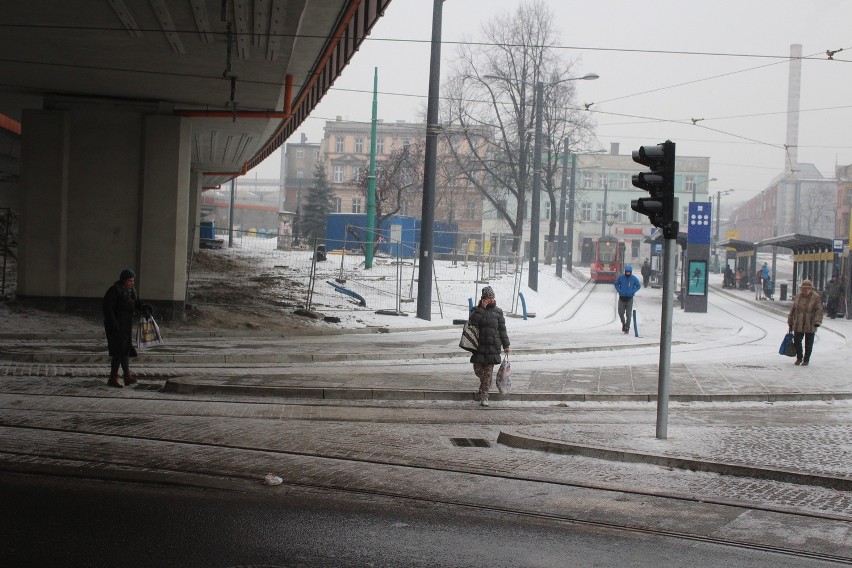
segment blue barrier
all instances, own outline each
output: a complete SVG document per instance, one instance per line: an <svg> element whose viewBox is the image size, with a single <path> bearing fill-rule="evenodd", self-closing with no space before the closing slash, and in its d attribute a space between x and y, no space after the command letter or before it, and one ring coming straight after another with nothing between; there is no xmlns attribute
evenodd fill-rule
<svg viewBox="0 0 852 568"><path fill-rule="evenodd" d="M638 324L636 314L636 310L634 309L632 313L633 324L634 330L634 334L638 339Z"/></svg>
<svg viewBox="0 0 852 568"><path fill-rule="evenodd" d="M523 293L518 292L520 293L518 295L522 305L523 316L523 320L527 320L527 310L525 300Z"/></svg>
<svg viewBox="0 0 852 568"><path fill-rule="evenodd" d="M474 304L472 298L468 298L469 312L471 314L474 308Z"/></svg>
<svg viewBox="0 0 852 568"><path fill-rule="evenodd" d="M354 298L358 300L361 307L366 307L366 300L361 296L355 292L330 281L327 281L327 285L328 284L335 288L336 291L345 294Z"/></svg>

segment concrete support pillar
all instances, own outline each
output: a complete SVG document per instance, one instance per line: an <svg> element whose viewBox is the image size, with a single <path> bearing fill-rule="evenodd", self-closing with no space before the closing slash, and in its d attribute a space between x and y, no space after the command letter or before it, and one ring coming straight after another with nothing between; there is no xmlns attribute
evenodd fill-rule
<svg viewBox="0 0 852 568"><path fill-rule="evenodd" d="M27 111L23 115L21 184L23 196L19 232L19 245L17 295L58 297L66 295L66 287L68 235L69 153L71 124L69 112L57 112Z"/></svg>
<svg viewBox="0 0 852 568"><path fill-rule="evenodd" d="M202 192L202 176L200 171L191 171L190 175L189 192L188 236L190 253L199 252L199 247L201 214Z"/></svg>
<svg viewBox="0 0 852 568"><path fill-rule="evenodd" d="M188 120L173 116L149 115L144 118L144 147L142 167L141 208L140 216L141 224L139 265L140 275L140 295L144 298L159 301L161 310L171 306L176 317L182 311L185 294L188 247L187 226L189 222L190 168L190 140L191 128Z"/></svg>
<svg viewBox="0 0 852 568"><path fill-rule="evenodd" d="M171 317L181 312L185 294L190 184L190 127L188 119L151 113L149 108L125 108L112 104L79 108L70 103L61 110L30 110L23 115L21 187L25 197L21 223L18 293L21 298L32 298L63 307L81 306L93 310L124 267L137 271L140 297L155 304L162 316Z"/></svg>

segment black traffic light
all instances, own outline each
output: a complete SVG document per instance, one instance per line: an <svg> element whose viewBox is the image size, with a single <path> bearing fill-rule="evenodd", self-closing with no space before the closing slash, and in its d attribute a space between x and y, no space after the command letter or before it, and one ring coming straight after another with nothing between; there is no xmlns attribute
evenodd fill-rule
<svg viewBox="0 0 852 568"><path fill-rule="evenodd" d="M679 227L674 212L675 143L668 141L652 146L643 146L632 153L633 160L649 168L651 172L641 172L632 176L632 184L649 192L651 196L631 201L631 208L638 213L648 216L653 225L663 229L664 238L673 239L677 237Z"/></svg>

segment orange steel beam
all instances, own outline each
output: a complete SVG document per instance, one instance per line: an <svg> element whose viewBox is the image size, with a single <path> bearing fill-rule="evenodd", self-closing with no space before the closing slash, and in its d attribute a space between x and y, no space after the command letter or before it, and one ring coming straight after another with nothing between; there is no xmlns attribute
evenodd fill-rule
<svg viewBox="0 0 852 568"><path fill-rule="evenodd" d="M3 114L0 114L0 128L7 130L21 136L21 126L20 122L14 120Z"/></svg>

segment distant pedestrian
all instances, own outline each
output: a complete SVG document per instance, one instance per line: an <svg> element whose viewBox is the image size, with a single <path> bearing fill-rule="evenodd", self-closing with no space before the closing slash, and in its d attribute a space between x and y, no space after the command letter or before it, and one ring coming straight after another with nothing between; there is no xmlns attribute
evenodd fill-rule
<svg viewBox="0 0 852 568"><path fill-rule="evenodd" d="M510 350L510 343L502 310L496 306L496 300L494 292L489 285L482 289L481 299L470 315L470 323L478 328L478 344L477 351L471 355L470 361L473 365L474 372L480 380L479 392L480 404L484 406L489 406L488 397L491 386L494 366L501 363L501 350L508 354Z"/></svg>
<svg viewBox="0 0 852 568"><path fill-rule="evenodd" d="M843 296L844 296L844 287L842 282L838 279L837 274L834 274L829 282L826 286L825 293L827 298L826 309L826 313L831 319L835 319Z"/></svg>
<svg viewBox="0 0 852 568"><path fill-rule="evenodd" d="M618 302L618 312L622 325L622 330L625 334L629 333L632 315L633 297L641 288L639 281L632 273L632 266L628 264L625 268L624 273L615 280L614 285L619 297Z"/></svg>
<svg viewBox="0 0 852 568"><path fill-rule="evenodd" d="M813 290L813 284L811 280L807 279L801 283L799 292L794 298L787 320L789 331L794 333L794 342L796 350L796 358L795 365L807 366L811 355L816 331L822 323L823 311L820 295ZM804 338L804 350L801 342Z"/></svg>
<svg viewBox="0 0 852 568"><path fill-rule="evenodd" d="M135 273L128 268L121 271L119 279L106 292L103 299L103 306L104 324L108 345L108 351L111 358L111 365L108 385L119 388L123 386L118 379L118 368L123 368L124 385L131 385L137 382L135 376L129 369L129 359L133 350L132 335L134 324L134 310L142 310L149 316L152 310L150 305L144 304L139 300L135 287Z"/></svg>
<svg viewBox="0 0 852 568"><path fill-rule="evenodd" d="M642 286L646 289L649 285L651 272L651 268L648 260L646 259L643 264L640 270L640 273L642 277Z"/></svg>
<svg viewBox="0 0 852 568"><path fill-rule="evenodd" d="M735 284L734 275L733 271L730 266L726 264L724 272L723 283L723 288L735 288Z"/></svg>

